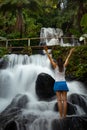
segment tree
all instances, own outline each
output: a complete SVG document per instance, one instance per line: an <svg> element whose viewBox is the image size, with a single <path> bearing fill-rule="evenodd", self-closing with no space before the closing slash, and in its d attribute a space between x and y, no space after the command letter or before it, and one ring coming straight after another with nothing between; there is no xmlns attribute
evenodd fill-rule
<svg viewBox="0 0 87 130"><path fill-rule="evenodd" d="M83 33L87 33L87 13L85 14L84 14L81 20L80 24L83 30Z"/></svg>
<svg viewBox="0 0 87 130"><path fill-rule="evenodd" d="M81 20L83 15L86 13L87 13L87 0L74 0L76 1L70 0L66 0L69 1L67 3L67 7L70 11L70 9L75 11L73 11L74 23L76 20L75 27L77 23L78 27L78 28L81 33L82 33L82 29L80 23Z"/></svg>
<svg viewBox="0 0 87 130"><path fill-rule="evenodd" d="M40 10L40 3L36 0L0 0L0 11L2 11L4 15L6 12L12 12L12 15L16 15L16 22L15 29L19 31L20 32L20 36L21 38L23 33L24 27L24 22L23 13L23 9L27 8L28 9L34 11Z"/></svg>

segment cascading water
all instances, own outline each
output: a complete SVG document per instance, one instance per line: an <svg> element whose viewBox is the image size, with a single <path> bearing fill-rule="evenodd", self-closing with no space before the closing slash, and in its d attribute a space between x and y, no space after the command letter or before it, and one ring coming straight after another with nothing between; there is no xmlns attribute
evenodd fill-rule
<svg viewBox="0 0 87 130"><path fill-rule="evenodd" d="M0 112L3 116L5 112L5 117L7 116L9 119L8 115L12 114L13 113L8 114L8 113L13 111L14 113L14 110L18 105L18 109L25 101L24 99L26 99L26 105L22 106L23 107L22 109L21 116L17 113L13 120L13 115L12 115L10 124L8 120L7 119L6 126L8 123L8 127L7 125L6 128L3 127L5 130L9 128L9 130L10 130L11 125L15 124L13 123L15 122L19 122L19 126L18 127L20 128L15 128L18 130L46 130L56 130L57 128L61 128L58 130L65 130L62 124L59 119L59 115L58 111L55 111L54 108L57 101L55 96L53 96L53 98L49 100L40 100L37 95L35 85L36 87L36 81L39 74L44 73L50 75L54 80L54 72L50 64L50 62L46 55L34 55L30 56L24 55L18 55L12 54L6 56L8 60L8 65L6 69L1 69L0 72ZM76 95L83 95L81 101L84 99L84 103L86 108L87 108L86 94L86 90L83 85L82 83L76 81L68 82L67 80L67 83L69 87L70 90L68 94L68 98L71 103L73 103L73 100L75 100L74 102L75 108L75 115L77 116L85 115L87 111L83 109L83 106L78 105L77 102L79 101L76 102L78 96ZM2 126L1 124L4 122L4 116L2 119L0 116L0 123L1 121L0 128L0 130L2 130ZM23 95L27 96L27 100L26 97L21 100L19 100ZM71 95L75 93L76 99L74 99L73 99L73 95ZM20 119L22 121L21 128L20 125ZM25 128L22 127L23 123L25 124ZM56 128L56 124L58 124L60 125ZM57 123L58 119L59 121L58 123ZM12 111L11 109L12 106ZM80 129L83 130L85 129ZM18 104L17 102L18 100ZM18 119L17 117L18 115Z"/></svg>
<svg viewBox="0 0 87 130"><path fill-rule="evenodd" d="M61 38L63 35L63 31L61 29L57 28L56 29L54 28L48 28L42 27L44 28L41 28L40 36L41 40L40 41L40 45L45 45L43 44L50 45L60 45L60 41L59 38L61 39Z"/></svg>
<svg viewBox="0 0 87 130"><path fill-rule="evenodd" d="M73 35L72 34L72 38L71 36L72 43L64 43L64 41L62 37L63 37L63 30L59 28L49 28L51 27L47 28L43 27L42 29L41 27L40 36L40 45L49 45L47 46L54 45L67 46L75 46L75 45L79 46L80 45L78 41L78 40L75 39Z"/></svg>

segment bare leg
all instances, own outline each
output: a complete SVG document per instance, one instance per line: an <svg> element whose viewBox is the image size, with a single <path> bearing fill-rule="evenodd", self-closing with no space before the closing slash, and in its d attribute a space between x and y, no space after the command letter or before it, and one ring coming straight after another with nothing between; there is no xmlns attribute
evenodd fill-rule
<svg viewBox="0 0 87 130"><path fill-rule="evenodd" d="M56 93L58 105L59 112L60 114L60 118L64 117L63 116L63 109L61 96L61 92L59 92L57 91Z"/></svg>
<svg viewBox="0 0 87 130"><path fill-rule="evenodd" d="M62 96L63 104L63 109L64 117L66 117L67 111L67 92L62 92Z"/></svg>

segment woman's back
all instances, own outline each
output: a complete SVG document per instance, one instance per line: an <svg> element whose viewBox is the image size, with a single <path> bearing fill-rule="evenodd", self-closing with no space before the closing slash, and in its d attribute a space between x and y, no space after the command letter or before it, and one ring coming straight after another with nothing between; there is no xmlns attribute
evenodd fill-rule
<svg viewBox="0 0 87 130"><path fill-rule="evenodd" d="M54 69L55 75L55 81L65 81L65 66L62 72L60 72L58 66Z"/></svg>

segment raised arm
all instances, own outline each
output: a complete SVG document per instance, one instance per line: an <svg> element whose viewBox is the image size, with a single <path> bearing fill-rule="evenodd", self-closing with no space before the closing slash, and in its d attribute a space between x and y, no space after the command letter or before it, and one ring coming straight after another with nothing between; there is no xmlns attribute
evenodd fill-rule
<svg viewBox="0 0 87 130"><path fill-rule="evenodd" d="M48 49L46 45L44 48L47 55L54 69L55 67L56 69L57 64L54 62L52 58L48 52Z"/></svg>
<svg viewBox="0 0 87 130"><path fill-rule="evenodd" d="M65 68L68 64L69 62L69 60L75 48L72 48L69 53L69 54L66 59L64 64Z"/></svg>

